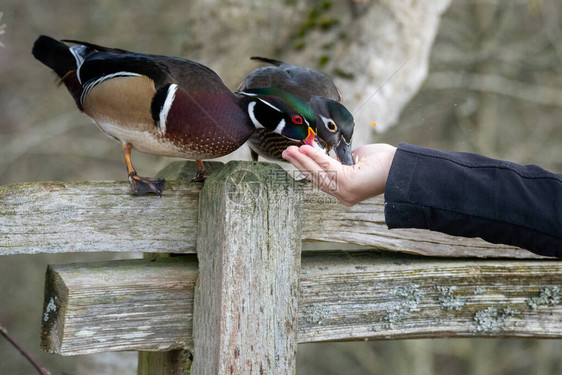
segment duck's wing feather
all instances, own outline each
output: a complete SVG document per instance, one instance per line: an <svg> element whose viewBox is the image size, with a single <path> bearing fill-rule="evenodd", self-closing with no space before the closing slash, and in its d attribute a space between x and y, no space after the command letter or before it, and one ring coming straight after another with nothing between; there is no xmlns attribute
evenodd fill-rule
<svg viewBox="0 0 562 375"><path fill-rule="evenodd" d="M100 51L118 53L128 53L130 52L122 49L107 47L92 43L70 39L62 39L61 42L70 43L78 45L82 45L88 47L93 50Z"/></svg>
<svg viewBox="0 0 562 375"><path fill-rule="evenodd" d="M249 74L238 89L266 87L274 87L282 89L291 93L307 101L313 96L321 96L342 102L341 94L331 79L324 74L318 71L300 66L286 63L278 60L255 56L250 59L274 65L258 68Z"/></svg>

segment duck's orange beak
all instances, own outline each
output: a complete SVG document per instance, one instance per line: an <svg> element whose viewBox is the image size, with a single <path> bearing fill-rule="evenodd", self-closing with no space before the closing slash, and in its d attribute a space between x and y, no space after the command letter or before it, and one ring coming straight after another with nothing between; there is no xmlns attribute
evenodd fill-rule
<svg viewBox="0 0 562 375"><path fill-rule="evenodd" d="M303 143L313 147L316 148L321 148L317 142L316 141L316 132L310 127L308 127L308 133L307 137L303 140Z"/></svg>

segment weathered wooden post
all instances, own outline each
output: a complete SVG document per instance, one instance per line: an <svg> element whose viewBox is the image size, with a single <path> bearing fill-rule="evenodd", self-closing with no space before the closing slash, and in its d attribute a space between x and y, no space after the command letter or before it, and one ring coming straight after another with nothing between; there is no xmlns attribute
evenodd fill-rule
<svg viewBox="0 0 562 375"><path fill-rule="evenodd" d="M200 275L195 290L193 331L194 345L194 360L191 374L290 374L295 372L297 340L298 279L300 268L301 236L301 194L299 188L279 166L246 162L231 162L218 172L208 178L200 195L197 247Z"/></svg>
<svg viewBox="0 0 562 375"><path fill-rule="evenodd" d="M206 165L215 169L204 185L170 182L193 176L193 164L175 163L166 168L169 184L162 198L130 196L128 183L41 183L0 186L0 255L80 251L139 251L162 253L184 253L180 256L48 266L46 281L42 331L42 348L64 356L123 350L139 351L139 375L188 375L193 358L192 374L294 374L296 343L353 340L467 336L471 337L510 336L562 338L562 266L560 261L496 259L537 257L524 250L491 244L477 239L463 239L428 231L404 230L388 231L384 225L384 201L377 197L350 208L327 202L323 194L309 189L304 200L300 188L279 166L245 162ZM310 240L361 244L384 250L413 252L433 257L408 256L368 250L354 253L323 251L305 253L301 261L301 242ZM491 259L470 259L466 256L495 257Z"/></svg>

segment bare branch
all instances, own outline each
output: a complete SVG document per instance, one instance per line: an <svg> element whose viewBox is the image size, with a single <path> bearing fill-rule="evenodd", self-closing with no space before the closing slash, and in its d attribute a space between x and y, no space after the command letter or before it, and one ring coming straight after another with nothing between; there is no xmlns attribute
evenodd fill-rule
<svg viewBox="0 0 562 375"><path fill-rule="evenodd" d="M51 373L37 362L23 347L18 344L15 340L8 332L4 326L0 322L0 335L6 338L7 341L13 346L33 365L40 375L51 375Z"/></svg>

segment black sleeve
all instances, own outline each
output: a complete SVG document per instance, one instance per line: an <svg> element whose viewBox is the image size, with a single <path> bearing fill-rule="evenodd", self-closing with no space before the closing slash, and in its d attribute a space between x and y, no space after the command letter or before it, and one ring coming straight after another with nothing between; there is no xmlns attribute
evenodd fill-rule
<svg viewBox="0 0 562 375"><path fill-rule="evenodd" d="M479 237L490 242L517 246L542 255L562 257L562 175L553 174L533 165L525 166L466 153L438 151L402 143L398 148L391 167L385 190L385 217L388 228L417 228L433 230L452 235L467 237Z"/></svg>

